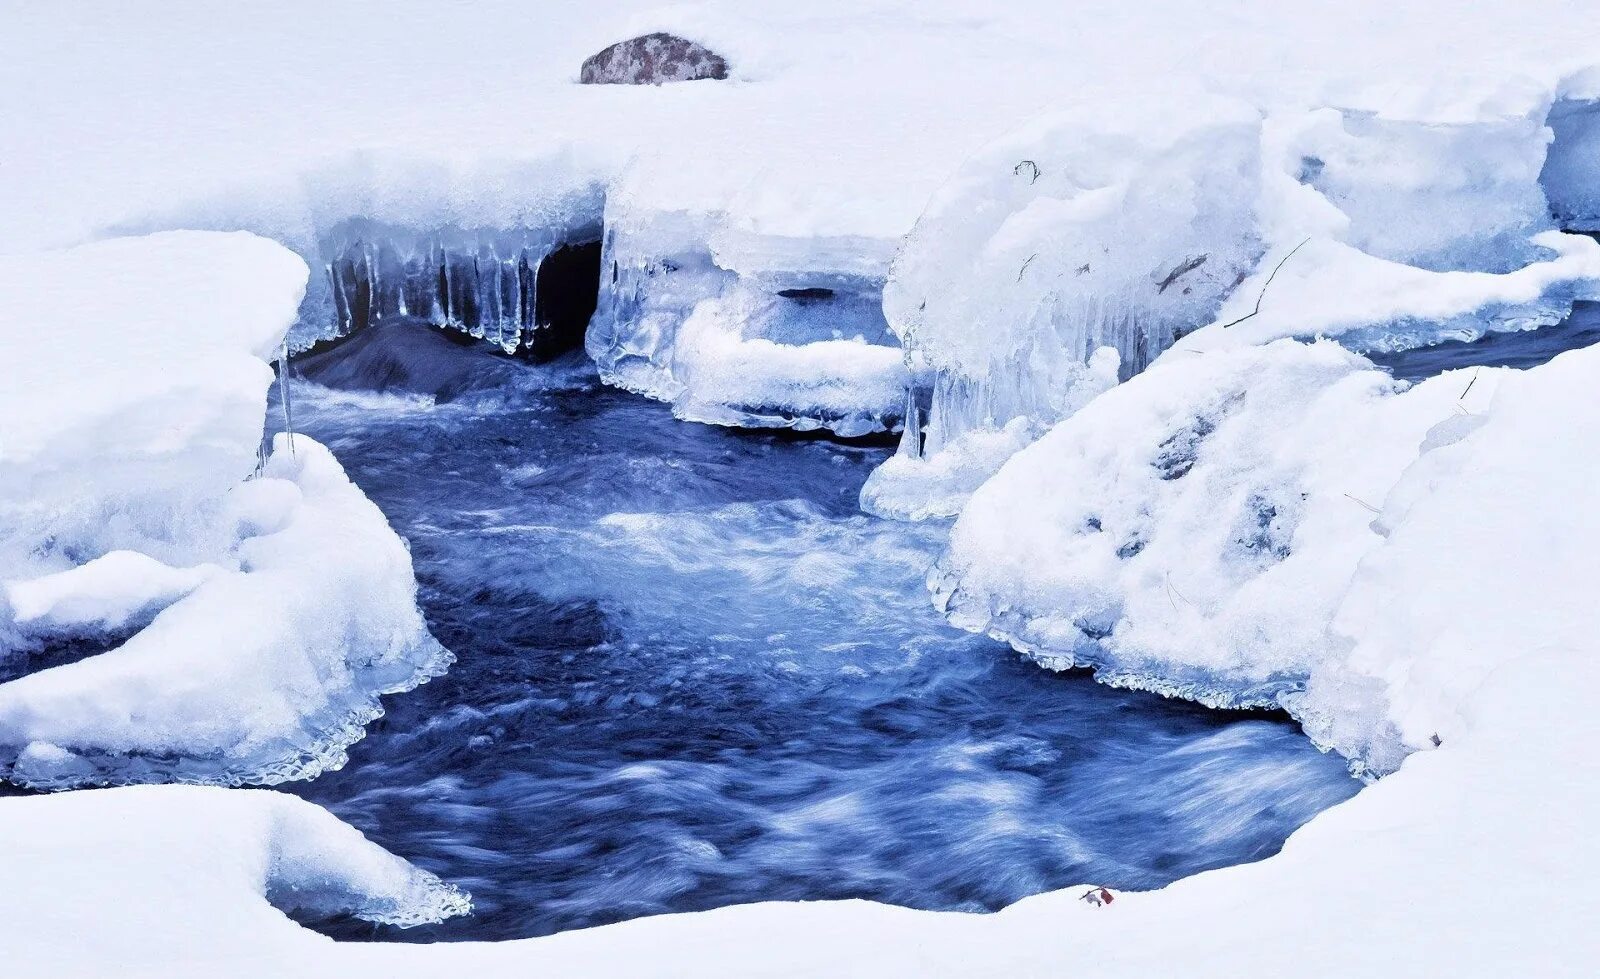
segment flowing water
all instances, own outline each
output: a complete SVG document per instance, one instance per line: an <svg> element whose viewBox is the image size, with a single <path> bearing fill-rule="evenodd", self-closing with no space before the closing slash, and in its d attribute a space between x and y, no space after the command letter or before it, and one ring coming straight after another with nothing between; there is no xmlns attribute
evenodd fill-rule
<svg viewBox="0 0 1600 979"><path fill-rule="evenodd" d="M864 476L890 450L676 422L666 406L598 385L586 364L536 368L500 358L481 361L494 386L440 406L414 396L344 393L297 383L291 391L297 428L326 443L412 546L423 608L437 637L460 658L447 676L395 698L343 770L287 788L328 807L384 846L470 890L477 906L473 916L404 932L345 919L312 923L336 937L427 940L520 938L655 913L776 899L866 898L923 908L991 910L1036 892L1082 882L1145 889L1206 869L1269 856L1299 824L1358 790L1339 759L1318 754L1293 725L1274 715L1218 712L1037 669L993 641L951 629L931 608L923 577L948 528L877 521L856 510ZM449 357L492 358L485 350L460 348Z"/></svg>

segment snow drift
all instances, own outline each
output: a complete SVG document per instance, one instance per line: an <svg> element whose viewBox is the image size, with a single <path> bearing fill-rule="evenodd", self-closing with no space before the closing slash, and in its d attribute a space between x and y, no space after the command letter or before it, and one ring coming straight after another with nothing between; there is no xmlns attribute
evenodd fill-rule
<svg viewBox="0 0 1600 979"><path fill-rule="evenodd" d="M1576 380L1600 362L1587 350L1525 373L1501 369L1452 371L1411 387L1331 343L1282 342L1163 360L1148 372L1101 397L1016 456L973 495L931 580L941 606L959 625L992 633L1052 669L1094 665L1102 680L1226 706L1284 706L1318 743L1348 755L1362 771L1391 772L1408 751L1432 746L1457 730L1450 707L1478 673L1437 643L1442 622L1433 620L1409 641L1379 639L1426 609L1455 576L1400 580L1391 569L1417 559L1399 525L1472 517L1456 479L1474 480L1484 466L1503 473L1499 443L1541 403L1556 429L1582 429L1597 418ZM1580 456L1558 461L1551 477L1581 479L1590 462Z"/></svg>
<svg viewBox="0 0 1600 979"><path fill-rule="evenodd" d="M287 795L270 792L234 792L202 787L163 786L122 788L7 801L0 809L0 839L7 841L6 888L0 888L0 920L37 940L8 965L14 975L87 974L139 950L183 949L186 965L220 974L254 966L267 973L276 955L268 936L306 934L283 916L288 910L317 915L347 913L371 921L408 927L468 913L471 902L466 894L383 850L319 807ZM188 940L197 919L222 924L242 937L229 950L199 949Z"/></svg>
<svg viewBox="0 0 1600 979"><path fill-rule="evenodd" d="M0 263L0 288L8 297L0 337L10 362L28 364L0 394L0 657L29 654L46 667L0 684L0 773L37 787L156 781L256 783L308 777L342 762L343 750L379 712L376 695L408 688L442 671L450 660L421 621L407 548L324 448L307 439L279 437L269 458L258 456L270 370L262 359L280 346L305 284L305 265L281 247L251 235L186 232L112 241ZM58 334L62 321L76 330L70 344Z"/></svg>

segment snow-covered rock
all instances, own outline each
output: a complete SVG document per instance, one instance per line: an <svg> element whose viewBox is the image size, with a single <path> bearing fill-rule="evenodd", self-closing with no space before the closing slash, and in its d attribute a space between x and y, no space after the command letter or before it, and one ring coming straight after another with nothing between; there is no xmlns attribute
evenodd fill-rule
<svg viewBox="0 0 1600 979"><path fill-rule="evenodd" d="M153 782L271 783L310 777L343 764L345 749L381 711L377 695L400 692L443 672L452 658L429 634L417 606L409 552L375 507L346 477L329 452L308 438L280 436L262 474L237 486L222 503L217 519L233 528L233 543L215 557L216 567L186 591L169 588L158 598L170 600L150 623L112 650L0 684L0 771L13 780L38 787ZM80 568L8 587L20 627L35 625L17 600L48 589L59 606L106 601L95 565L124 552L116 552Z"/></svg>

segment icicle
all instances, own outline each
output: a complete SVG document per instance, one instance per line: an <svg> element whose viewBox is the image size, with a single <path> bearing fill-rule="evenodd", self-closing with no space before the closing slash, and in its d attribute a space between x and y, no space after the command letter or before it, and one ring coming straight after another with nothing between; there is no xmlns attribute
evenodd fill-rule
<svg viewBox="0 0 1600 979"><path fill-rule="evenodd" d="M443 310L443 325L453 325L454 315L452 280L448 254L441 243L440 248L440 275Z"/></svg>
<svg viewBox="0 0 1600 979"><path fill-rule="evenodd" d="M915 386L908 386L902 436L898 450L899 455L914 459L922 459L923 441L920 411L917 402Z"/></svg>
<svg viewBox="0 0 1600 979"><path fill-rule="evenodd" d="M368 315L368 325L382 317L382 303L379 280L378 266L373 259L374 248L370 246L363 246L369 294Z"/></svg>
<svg viewBox="0 0 1600 979"><path fill-rule="evenodd" d="M285 340L281 348L278 377L280 397L284 420L285 431L291 459L295 458L294 439L294 432L292 422L291 402L288 385L289 355L287 340Z"/></svg>
<svg viewBox="0 0 1600 979"><path fill-rule="evenodd" d="M348 333L350 320L349 303L344 291L341 279L336 272L334 264L328 264L327 270L332 290L336 321L333 336L343 336Z"/></svg>

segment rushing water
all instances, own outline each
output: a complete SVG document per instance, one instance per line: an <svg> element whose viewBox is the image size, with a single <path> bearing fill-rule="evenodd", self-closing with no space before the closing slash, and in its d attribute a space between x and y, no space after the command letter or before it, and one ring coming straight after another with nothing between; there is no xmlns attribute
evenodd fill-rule
<svg viewBox="0 0 1600 979"><path fill-rule="evenodd" d="M1600 343L1600 302L1577 302L1563 323L1530 331L1491 332L1473 341L1452 341L1390 353L1368 353L1368 358L1400 379L1416 381L1454 369L1469 367L1506 367L1525 369L1541 365L1563 352Z"/></svg>
<svg viewBox="0 0 1600 979"><path fill-rule="evenodd" d="M417 397L337 393L301 384L292 391L297 427L328 444L412 546L422 603L436 636L460 657L448 676L396 698L342 770L289 789L325 805L387 847L473 892L474 916L403 933L344 919L314 924L340 938L495 939L529 936L649 914L772 899L866 898L924 908L992 910L1030 894L1079 882L1137 889L1274 853L1294 827L1357 790L1338 759L1318 754L1292 725L1274 715L1216 712L1034 668L995 642L950 629L931 608L923 576L948 528L883 522L857 512L859 485L887 450L675 422L665 406L600 386L585 366L525 367L497 359L491 372L496 389L437 406Z"/></svg>

